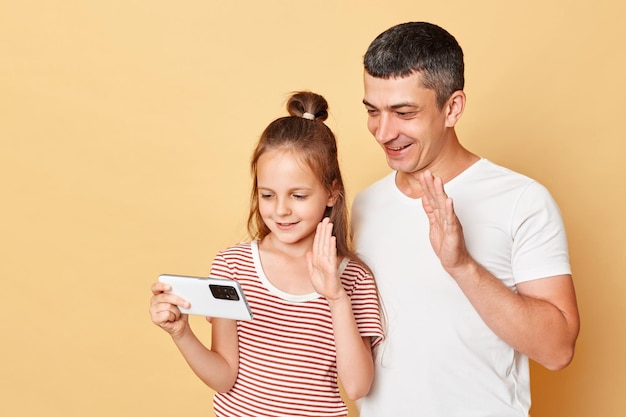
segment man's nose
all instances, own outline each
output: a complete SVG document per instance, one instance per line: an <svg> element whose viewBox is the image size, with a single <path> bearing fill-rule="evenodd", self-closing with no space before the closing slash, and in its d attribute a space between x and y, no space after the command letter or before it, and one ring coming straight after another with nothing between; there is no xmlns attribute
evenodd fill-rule
<svg viewBox="0 0 626 417"><path fill-rule="evenodd" d="M374 136L377 141L381 144L387 143L398 136L397 128L391 116L385 114L381 114L377 119L376 127Z"/></svg>

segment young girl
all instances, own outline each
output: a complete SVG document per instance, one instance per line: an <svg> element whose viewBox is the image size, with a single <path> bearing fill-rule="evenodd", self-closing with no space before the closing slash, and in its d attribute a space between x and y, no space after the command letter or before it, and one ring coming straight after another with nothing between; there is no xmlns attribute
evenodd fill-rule
<svg viewBox="0 0 626 417"><path fill-rule="evenodd" d="M332 132L323 122L327 117L327 101L321 96L307 91L293 94L286 105L290 116L277 119L265 129L253 154L251 169L254 177L248 226L252 241L236 245L217 254L211 268L211 276L239 280L255 318L249 322L213 318L211 349L206 348L192 332L186 316L176 306L189 307L189 302L166 292L171 288L165 283L152 284L151 320L168 332L191 368L201 380L217 392L214 398L214 410L217 416L347 416L347 408L340 396L337 377L350 399L358 399L369 392L373 378L372 348L381 340L382 330L376 285L369 271L351 251L348 241L347 211L344 187L338 163L336 141Z"/></svg>

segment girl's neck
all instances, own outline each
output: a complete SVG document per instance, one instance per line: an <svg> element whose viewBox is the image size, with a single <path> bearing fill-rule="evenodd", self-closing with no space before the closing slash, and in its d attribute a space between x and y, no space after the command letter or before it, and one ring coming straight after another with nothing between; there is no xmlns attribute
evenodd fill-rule
<svg viewBox="0 0 626 417"><path fill-rule="evenodd" d="M312 248L311 242L306 242L291 244L281 243L271 234L263 238L259 243L259 254L263 270L266 277L275 287L287 293L296 295L309 294L314 292L310 279L306 257L306 252Z"/></svg>
<svg viewBox="0 0 626 417"><path fill-rule="evenodd" d="M279 241L271 232L259 242L259 246L260 250L270 252L286 258L290 258L295 260L300 259L305 259L307 252L311 250L312 247L313 237L307 238L295 243L286 243Z"/></svg>

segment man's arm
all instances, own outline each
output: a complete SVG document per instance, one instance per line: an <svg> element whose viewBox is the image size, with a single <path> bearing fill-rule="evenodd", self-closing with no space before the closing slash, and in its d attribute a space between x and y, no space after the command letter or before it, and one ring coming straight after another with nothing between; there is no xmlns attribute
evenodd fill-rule
<svg viewBox="0 0 626 417"><path fill-rule="evenodd" d="M517 293L510 290L498 279L474 260L466 250L462 227L455 213L452 201L445 193L441 179L435 178L428 171L420 175L420 181L424 194L422 199L424 208L429 218L431 243L444 268L454 279L486 324L501 338L511 346L547 368L553 370L562 369L571 362L579 329L579 317L573 283L570 274L543 278L521 283L517 287Z"/></svg>
<svg viewBox="0 0 626 417"><path fill-rule="evenodd" d="M511 291L499 280L475 262L470 262L449 272L486 324L501 338L516 350L523 353L550 370L558 370L567 366L573 358L575 344L579 328L579 319L573 283L570 275L553 276L522 283L517 286L518 293Z"/></svg>

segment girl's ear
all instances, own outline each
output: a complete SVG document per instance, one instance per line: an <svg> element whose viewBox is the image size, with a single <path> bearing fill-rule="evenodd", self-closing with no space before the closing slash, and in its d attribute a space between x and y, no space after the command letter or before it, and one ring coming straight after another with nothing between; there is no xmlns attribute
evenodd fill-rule
<svg viewBox="0 0 626 417"><path fill-rule="evenodd" d="M333 183L332 189L330 194L328 198L326 206L329 207L333 207L334 205L337 201L339 197L339 190L337 186L337 182L336 179Z"/></svg>

